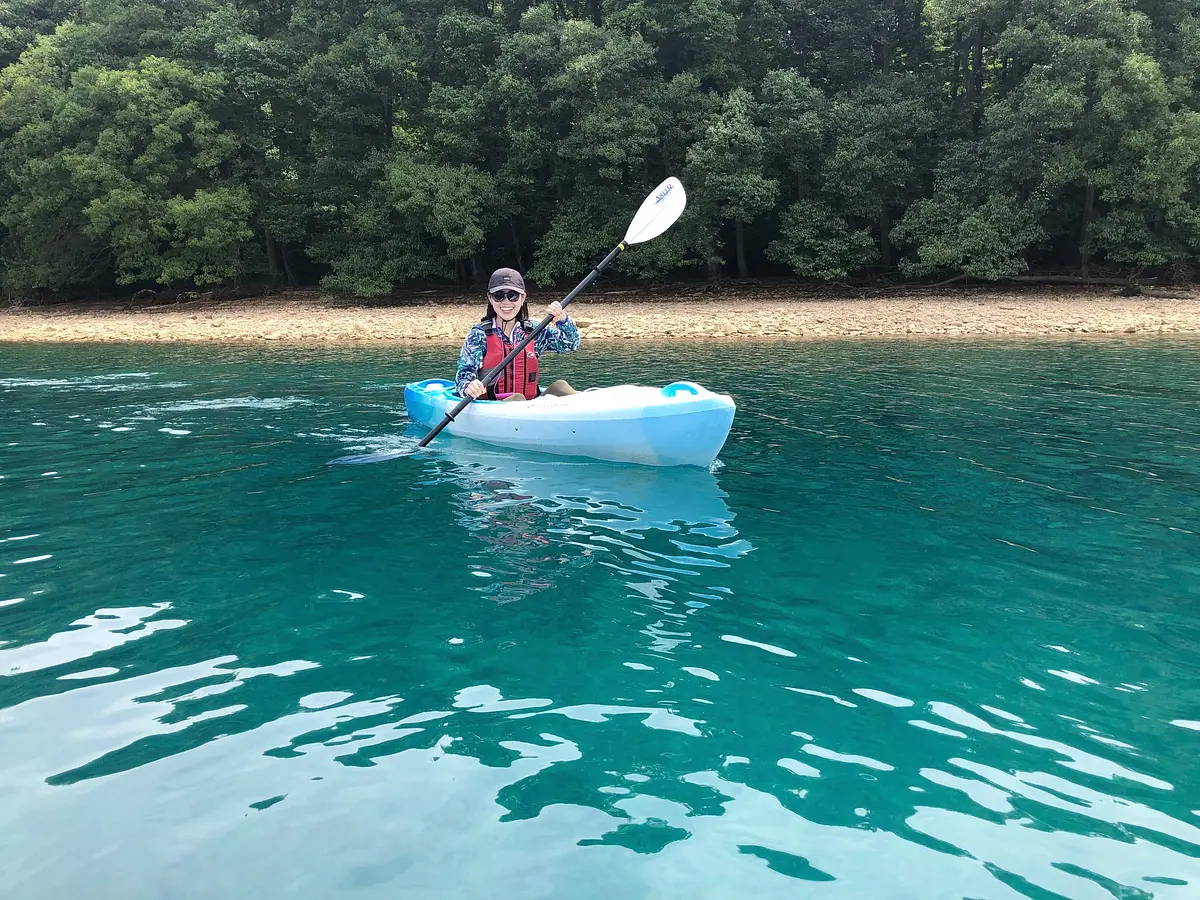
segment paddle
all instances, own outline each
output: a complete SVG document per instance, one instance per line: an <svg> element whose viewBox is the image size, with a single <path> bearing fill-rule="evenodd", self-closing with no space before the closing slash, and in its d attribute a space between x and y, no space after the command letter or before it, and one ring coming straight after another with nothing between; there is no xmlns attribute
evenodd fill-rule
<svg viewBox="0 0 1200 900"><path fill-rule="evenodd" d="M677 178L671 177L664 181L644 200L630 224L624 238L561 302L564 309L597 278L601 273L627 246L649 241L665 232L681 216L686 204L686 196L683 186ZM548 313L521 342L517 344L482 381L486 388L495 383L508 365L553 319ZM418 444L419 449L425 447L472 402L472 398L465 397Z"/></svg>

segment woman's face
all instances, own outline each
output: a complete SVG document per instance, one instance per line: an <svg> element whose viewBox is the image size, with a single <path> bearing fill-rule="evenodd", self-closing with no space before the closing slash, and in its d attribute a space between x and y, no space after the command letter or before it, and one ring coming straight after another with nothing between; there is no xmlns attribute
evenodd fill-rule
<svg viewBox="0 0 1200 900"><path fill-rule="evenodd" d="M525 293L510 289L500 289L489 295L492 308L498 318L502 321L507 322L515 318L524 303Z"/></svg>

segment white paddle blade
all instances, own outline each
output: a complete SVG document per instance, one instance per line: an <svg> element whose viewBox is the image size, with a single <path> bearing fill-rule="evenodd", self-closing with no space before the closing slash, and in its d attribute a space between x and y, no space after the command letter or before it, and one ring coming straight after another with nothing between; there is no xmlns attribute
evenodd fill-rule
<svg viewBox="0 0 1200 900"><path fill-rule="evenodd" d="M631 223L624 238L624 244L635 244L649 241L665 232L682 214L686 205L686 195L682 184L676 177L669 177L664 181L645 199Z"/></svg>

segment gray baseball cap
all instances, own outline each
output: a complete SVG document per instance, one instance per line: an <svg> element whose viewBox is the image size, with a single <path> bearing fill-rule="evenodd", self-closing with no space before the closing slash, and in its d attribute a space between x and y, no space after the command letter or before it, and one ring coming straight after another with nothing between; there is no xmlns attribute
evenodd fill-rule
<svg viewBox="0 0 1200 900"><path fill-rule="evenodd" d="M511 268L500 268L493 272L489 280L487 291L490 294L500 289L512 289L524 293L526 290L524 281L520 273Z"/></svg>

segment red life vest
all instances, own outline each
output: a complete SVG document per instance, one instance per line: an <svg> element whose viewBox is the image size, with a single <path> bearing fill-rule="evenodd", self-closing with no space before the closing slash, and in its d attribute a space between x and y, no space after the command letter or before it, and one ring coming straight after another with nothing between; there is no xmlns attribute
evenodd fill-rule
<svg viewBox="0 0 1200 900"><path fill-rule="evenodd" d="M530 401L538 396L538 358L532 340L488 389L488 399L497 399L498 394L521 393ZM486 344L479 377L483 379L489 372L497 367L514 346L513 342L504 335L502 329L495 327L494 321L484 325Z"/></svg>

